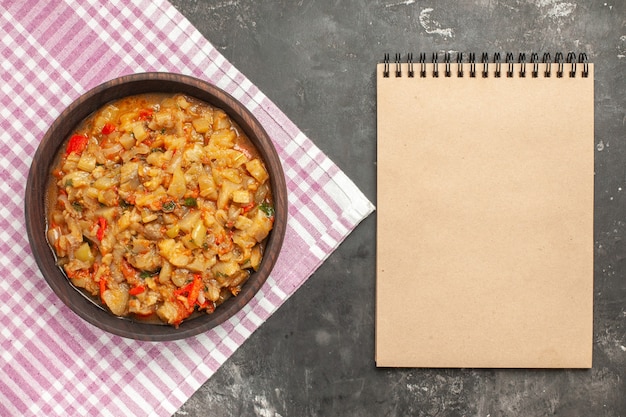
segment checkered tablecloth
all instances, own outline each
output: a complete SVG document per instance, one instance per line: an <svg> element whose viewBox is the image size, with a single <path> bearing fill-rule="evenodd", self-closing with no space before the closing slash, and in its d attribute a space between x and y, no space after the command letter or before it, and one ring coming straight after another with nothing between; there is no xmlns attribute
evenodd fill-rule
<svg viewBox="0 0 626 417"><path fill-rule="evenodd" d="M337 166L314 145L263 93L232 65L167 1L36 1L1 0L0 5L1 68L0 145L0 416L149 416L172 415L287 298L292 295L363 218L372 212L373 206ZM84 91L117 76L146 71L169 71L191 75L214 83L245 104L261 122L275 143L284 167L289 193L290 216L283 251L273 272L259 294L235 318L204 334L183 341L155 343L135 341L108 334L83 321L61 302L48 287L32 256L25 231L24 210L24 189L30 164L41 137L60 112Z"/></svg>

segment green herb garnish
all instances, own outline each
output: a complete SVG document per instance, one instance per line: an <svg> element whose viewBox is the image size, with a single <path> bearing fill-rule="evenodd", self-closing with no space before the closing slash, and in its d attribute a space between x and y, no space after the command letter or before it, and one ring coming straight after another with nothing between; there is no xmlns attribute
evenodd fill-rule
<svg viewBox="0 0 626 417"><path fill-rule="evenodd" d="M189 197L184 199L183 204L187 207L197 207L197 199L192 197Z"/></svg>
<svg viewBox="0 0 626 417"><path fill-rule="evenodd" d="M173 201L170 200L163 203L162 207L162 211L167 212L171 212L175 210L176 208L176 203Z"/></svg>
<svg viewBox="0 0 626 417"><path fill-rule="evenodd" d="M268 217L273 217L275 214L275 209L269 204L265 202L258 206L261 211L265 213Z"/></svg>
<svg viewBox="0 0 626 417"><path fill-rule="evenodd" d="M142 270L139 275L140 277L140 278L144 279L152 277L158 275L160 272L160 268L154 271L150 271Z"/></svg>

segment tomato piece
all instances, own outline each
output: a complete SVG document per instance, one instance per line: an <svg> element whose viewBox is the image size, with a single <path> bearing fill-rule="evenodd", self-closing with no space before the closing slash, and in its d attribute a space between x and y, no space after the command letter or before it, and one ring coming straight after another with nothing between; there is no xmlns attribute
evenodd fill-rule
<svg viewBox="0 0 626 417"><path fill-rule="evenodd" d="M81 154L87 146L88 142L88 137L84 135L74 134L68 142L66 150L66 156L74 152L78 154Z"/></svg>
<svg viewBox="0 0 626 417"><path fill-rule="evenodd" d="M97 239L101 242L104 237L105 231L107 226L107 222L105 218L99 216L98 221L99 228L96 234Z"/></svg>
<svg viewBox="0 0 626 417"><path fill-rule="evenodd" d="M139 112L139 119L141 120L145 120L152 117L153 113L153 110L151 109L141 109Z"/></svg>
<svg viewBox="0 0 626 417"><path fill-rule="evenodd" d="M143 285L139 285L130 289L129 292L130 295L137 295L142 293L145 291L145 287Z"/></svg>
<svg viewBox="0 0 626 417"><path fill-rule="evenodd" d="M103 127L101 131L102 134L107 135L115 131L116 130L116 126L114 124L110 123L106 123Z"/></svg>
<svg viewBox="0 0 626 417"><path fill-rule="evenodd" d="M100 277L99 286L99 290L100 294L101 302L106 305L106 302L103 295L107 288L106 281L105 277Z"/></svg>
<svg viewBox="0 0 626 417"><path fill-rule="evenodd" d="M127 281L131 282L136 281L137 277L137 270L129 263L124 258L121 262L120 268L123 276L125 277Z"/></svg>
<svg viewBox="0 0 626 417"><path fill-rule="evenodd" d="M242 213L243 214L247 213L248 212L254 208L255 204L256 203L252 202L248 204L241 207Z"/></svg>
<svg viewBox="0 0 626 417"><path fill-rule="evenodd" d="M193 282L191 282L173 291L175 296L187 294L188 295L191 291L193 287Z"/></svg>
<svg viewBox="0 0 626 417"><path fill-rule="evenodd" d="M202 279L201 274L197 273L193 274L194 280L193 278L192 286L190 290L188 298L188 302L190 307L190 310L193 310L194 307L193 307L196 302L202 286Z"/></svg>

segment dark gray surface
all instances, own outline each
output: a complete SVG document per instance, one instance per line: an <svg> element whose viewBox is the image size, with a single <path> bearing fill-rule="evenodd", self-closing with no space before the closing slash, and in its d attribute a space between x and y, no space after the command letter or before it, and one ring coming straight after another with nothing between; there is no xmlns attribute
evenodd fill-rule
<svg viewBox="0 0 626 417"><path fill-rule="evenodd" d="M175 416L552 416L626 416L626 107L626 3L622 0L590 1L527 0L423 1L291 1L194 1L172 0L173 4L194 24L215 47L284 111L357 185L373 203L376 199L375 177L376 119L374 68L384 53L448 51L478 52L586 52L595 66L595 143L588 144L595 147L595 223L594 364L592 370L489 370L377 369L374 362L375 214L365 220L319 270L266 322L178 412Z"/></svg>

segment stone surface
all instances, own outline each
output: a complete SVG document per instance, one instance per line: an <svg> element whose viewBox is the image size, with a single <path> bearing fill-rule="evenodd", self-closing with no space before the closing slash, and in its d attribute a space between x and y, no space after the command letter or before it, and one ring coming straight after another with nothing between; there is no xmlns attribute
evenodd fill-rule
<svg viewBox="0 0 626 417"><path fill-rule="evenodd" d="M293 297L272 316L178 412L175 416L483 416L626 416L626 84L626 3L622 0L465 0L461 1L381 0L256 1L252 0L210 1L175 0L171 1L213 45L271 99L375 202L376 136L375 63L381 61L384 53L448 51L477 52L586 52L595 66L595 144L595 220L594 367L588 370L376 369L374 360L375 240L375 213L363 222Z"/></svg>

